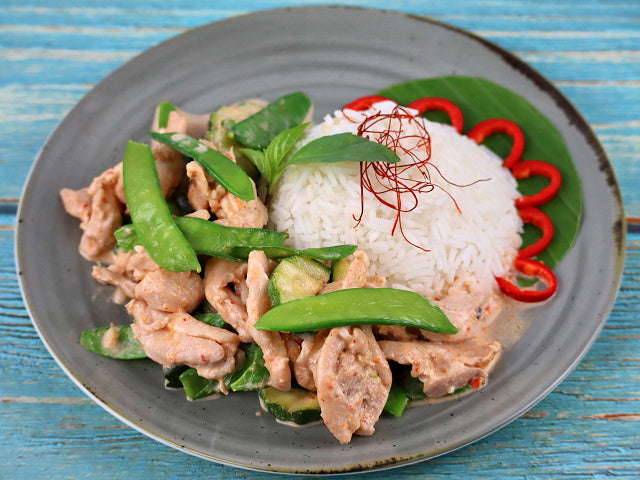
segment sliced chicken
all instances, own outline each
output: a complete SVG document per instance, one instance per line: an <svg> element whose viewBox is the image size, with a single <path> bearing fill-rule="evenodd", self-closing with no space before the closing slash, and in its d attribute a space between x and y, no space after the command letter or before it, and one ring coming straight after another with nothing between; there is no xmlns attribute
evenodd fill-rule
<svg viewBox="0 0 640 480"><path fill-rule="evenodd" d="M158 269L147 274L135 287L134 298L141 300L148 304L150 308L167 312L190 312L196 309L204 298L204 287L202 278L195 271L173 272L163 269Z"/></svg>
<svg viewBox="0 0 640 480"><path fill-rule="evenodd" d="M492 293L479 293L473 290L469 281L456 282L443 299L433 302L440 307L448 318L460 330L455 334L439 334L425 330L421 331L422 337L435 342L460 343L478 337L491 326L501 311L501 304L496 294Z"/></svg>
<svg viewBox="0 0 640 480"><path fill-rule="evenodd" d="M391 360L401 364L412 366L411 375L424 383L423 391L429 398L438 398L454 392L455 390L468 384L471 380L487 378L490 371L498 359L502 346L498 341L487 344L476 344L472 343L462 344L447 344L425 341L389 341L383 340L378 342L381 349L387 360Z"/></svg>
<svg viewBox="0 0 640 480"><path fill-rule="evenodd" d="M332 434L342 443L349 442L353 434L364 435L371 435L386 402L392 381L391 371L374 337L370 325L361 327L337 327L331 329L320 351L314 376L322 418Z"/></svg>
<svg viewBox="0 0 640 480"><path fill-rule="evenodd" d="M246 304L248 293L246 282L247 270L247 263L236 262L211 256L205 267L205 297L226 322L234 328L243 342L251 342L252 338L250 330L247 325L247 309Z"/></svg>
<svg viewBox="0 0 640 480"><path fill-rule="evenodd" d="M226 393L223 380L225 375L235 370L239 353L238 347L240 340L236 334L220 328L211 326L194 318L188 314L162 312L151 308L144 301L133 300L126 305L129 313L134 317L135 321L132 326L135 338L140 341L147 356L164 367L187 365L196 369L199 375L205 378L219 380L222 388Z"/></svg>
<svg viewBox="0 0 640 480"><path fill-rule="evenodd" d="M135 289L138 283L150 272L157 270L161 268L156 264L142 247L139 246L135 248L135 252L122 252L115 255L113 263L107 267L99 265L95 265L92 271L92 275L98 282L118 287L118 292L126 297L131 298L135 298Z"/></svg>
<svg viewBox="0 0 640 480"><path fill-rule="evenodd" d="M166 199L169 197L180 182L185 171L185 163L181 153L168 146L152 140L151 146L163 193ZM186 115L178 111L172 111L169 115L166 128L158 130L161 132L173 132L186 134L189 129L189 125Z"/></svg>
<svg viewBox="0 0 640 480"><path fill-rule="evenodd" d="M331 329L325 329L317 332L315 336L304 338L301 344L299 354L292 361L294 375L298 384L302 387L312 391L316 391L316 384L314 378L314 373L317 369L317 364L320 352Z"/></svg>
<svg viewBox="0 0 640 480"><path fill-rule="evenodd" d="M62 189L60 195L66 211L81 220L80 227L83 231L78 250L85 259L93 261L105 260L105 257L110 255L112 249L116 242L113 234L122 224L123 206L117 197L115 191L118 180L118 172L114 169L110 169L94 179L88 188L79 190Z"/></svg>
<svg viewBox="0 0 640 480"><path fill-rule="evenodd" d="M246 305L247 311L247 327L254 341L261 347L266 367L270 374L268 384L276 389L288 391L291 387L291 372L287 350L284 340L279 332L255 330L254 326L261 316L271 308L270 300L267 294L267 286L269 279L269 273L274 267L273 262L268 259L262 251L252 251L248 258L246 283L248 288L248 293Z"/></svg>
<svg viewBox="0 0 640 480"><path fill-rule="evenodd" d="M366 276L371 262L365 252L361 250L357 250L353 255L353 259L349 263L345 276L341 279L327 284L323 286L321 293L326 293L338 290L353 288L383 288L386 284L386 278L377 275L373 276Z"/></svg>

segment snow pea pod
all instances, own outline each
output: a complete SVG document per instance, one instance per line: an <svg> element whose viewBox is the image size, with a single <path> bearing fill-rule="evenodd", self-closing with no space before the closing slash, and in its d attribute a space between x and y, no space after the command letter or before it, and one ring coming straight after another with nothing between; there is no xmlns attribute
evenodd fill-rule
<svg viewBox="0 0 640 480"><path fill-rule="evenodd" d="M178 217L174 220L192 247L197 253L210 255L233 260L246 259L249 251L266 247L281 247L288 236L286 233L263 229L255 228L228 227L203 219L192 217ZM246 251L246 255L235 255L234 247L241 247Z"/></svg>
<svg viewBox="0 0 640 480"><path fill-rule="evenodd" d="M298 255L320 260L338 260L354 253L358 246L354 245L338 245L326 247L310 248L302 250L298 250L290 247L265 245L255 245L251 247L239 246L231 248L232 255L241 258L247 258L251 250L262 250L268 258L277 259L285 258Z"/></svg>
<svg viewBox="0 0 640 480"><path fill-rule="evenodd" d="M279 256L269 258L278 258L290 255L281 250L293 250L283 247L284 240L289 236L285 233L271 230L254 228L228 227L196 217L174 217L174 221L196 253L210 255L233 260L247 259L249 253L253 250L263 250L274 249ZM132 224L121 226L114 234L118 245L126 251L133 251L135 246L141 244L135 229ZM337 255L332 250L325 253L325 256Z"/></svg>
<svg viewBox="0 0 640 480"><path fill-rule="evenodd" d="M80 336L80 342L82 346L91 351L103 356L116 359L126 360L146 358L147 356L138 340L134 338L130 323L96 328L89 330L83 331ZM106 342L105 336L110 336L114 336Z"/></svg>
<svg viewBox="0 0 640 480"><path fill-rule="evenodd" d="M228 191L242 200L247 201L255 199L254 185L248 175L234 162L224 155L192 137L186 134L173 132L161 133L150 130L149 134L154 140L167 145L181 153L197 161L209 175Z"/></svg>
<svg viewBox="0 0 640 480"><path fill-rule="evenodd" d="M458 330L448 319L442 310L417 293L405 290L386 288L352 288L303 298L283 303L266 312L255 325L255 329L291 332L309 331L342 326L370 324L377 325L397 325L407 327L413 327L440 333L455 334Z"/></svg>
<svg viewBox="0 0 640 480"><path fill-rule="evenodd" d="M176 272L194 270L200 273L201 267L196 254L174 221L162 192L152 152L148 145L129 141L126 148L123 161L123 180L125 193L132 221L141 244L154 261L160 266L168 270Z"/></svg>

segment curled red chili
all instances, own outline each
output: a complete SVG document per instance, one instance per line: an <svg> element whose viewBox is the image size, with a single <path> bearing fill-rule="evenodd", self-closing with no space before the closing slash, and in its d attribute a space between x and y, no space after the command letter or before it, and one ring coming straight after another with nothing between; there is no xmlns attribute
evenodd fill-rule
<svg viewBox="0 0 640 480"><path fill-rule="evenodd" d="M538 302L546 300L552 296L557 290L557 280L552 270L541 262L525 257L517 257L514 261L514 267L520 272L527 276L536 277L547 285L544 290L530 290L522 289L502 277L495 277L499 287L504 294L520 302Z"/></svg>
<svg viewBox="0 0 640 480"><path fill-rule="evenodd" d="M348 109L356 111L360 111L369 109L375 103L389 100L387 97L374 95L367 96L361 97L351 102L343 107L343 109Z"/></svg>
<svg viewBox="0 0 640 480"><path fill-rule="evenodd" d="M522 157L524 150L524 136L519 126L510 120L496 118L483 121L474 126L467 134L468 137L480 144L489 136L496 133L506 133L513 138L513 144L509 155L505 158L503 163L505 167L511 169Z"/></svg>
<svg viewBox="0 0 640 480"><path fill-rule="evenodd" d="M553 239L554 231L554 227L552 222L546 214L540 210L534 207L525 207L519 210L519 214L523 222L531 224L539 228L542 232L542 237L534 243L525 248L519 250L518 255L524 257L534 257L544 251Z"/></svg>
<svg viewBox="0 0 640 480"><path fill-rule="evenodd" d="M539 192L533 195L519 197L515 202L516 207L521 208L528 206L534 207L544 204L551 200L558 192L562 183L562 177L560 171L554 166L548 163L537 160L527 160L517 163L512 169L512 174L517 179L521 179L528 178L532 175L538 175L546 177L550 181L549 185L544 188Z"/></svg>
<svg viewBox="0 0 640 480"><path fill-rule="evenodd" d="M453 102L444 98L436 97L425 97L417 100L406 106L416 110L421 114L431 110L437 110L444 111L449 117L452 125L461 135L463 130L464 120L462 112Z"/></svg>

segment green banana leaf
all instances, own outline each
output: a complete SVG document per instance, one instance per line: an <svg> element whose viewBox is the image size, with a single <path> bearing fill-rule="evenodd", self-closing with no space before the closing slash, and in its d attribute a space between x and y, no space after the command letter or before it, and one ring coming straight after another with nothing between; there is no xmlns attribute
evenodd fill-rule
<svg viewBox="0 0 640 480"><path fill-rule="evenodd" d="M453 101L461 110L464 116L464 134L481 121L491 118L503 118L513 121L521 127L525 137L525 147L523 160L534 159L551 163L559 169L562 175L562 186L555 198L539 208L549 216L554 225L555 232L553 242L536 258L552 268L556 266L574 243L580 224L582 212L582 194L580 180L563 138L552 122L521 96L501 86L481 78L457 76L415 80L391 86L377 93L395 101L402 105L406 105L417 99L425 97L442 97ZM507 134L494 134L483 143L503 159L510 152L512 140ZM549 183L540 176L518 181L518 190L526 196L537 192ZM535 227L525 224L523 235L523 247L532 243L540 237L540 231ZM428 119L449 124L448 118L443 112L434 111L424 114Z"/></svg>

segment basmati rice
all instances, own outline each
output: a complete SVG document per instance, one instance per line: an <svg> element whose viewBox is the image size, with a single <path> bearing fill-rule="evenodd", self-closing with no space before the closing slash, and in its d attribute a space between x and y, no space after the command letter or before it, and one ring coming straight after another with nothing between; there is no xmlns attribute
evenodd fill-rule
<svg viewBox="0 0 640 480"><path fill-rule="evenodd" d="M390 287L414 290L432 299L442 298L456 279L464 279L475 285L474 290L489 291L495 288L494 276L504 275L509 269L520 245L522 225L513 201L519 196L514 178L494 153L465 136L460 135L450 126L417 118L426 128L431 138L431 165L441 172L442 176L430 169L432 183L440 187L430 192L420 194L417 208L401 216L403 232L410 241L430 251L424 251L408 243L397 228L391 237L396 211L384 205L369 192L364 191L364 206L360 223L356 225L361 209L359 165L355 162L328 164L296 165L289 167L281 178L270 206L270 220L272 228L289 233L291 246L299 249L340 244L357 244L371 259L371 273L386 276ZM397 106L392 102L380 102L366 112L338 111L310 130L303 143L321 136L345 132L356 133L361 122L375 111L387 113Z"/></svg>

